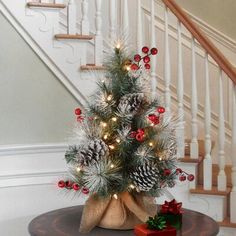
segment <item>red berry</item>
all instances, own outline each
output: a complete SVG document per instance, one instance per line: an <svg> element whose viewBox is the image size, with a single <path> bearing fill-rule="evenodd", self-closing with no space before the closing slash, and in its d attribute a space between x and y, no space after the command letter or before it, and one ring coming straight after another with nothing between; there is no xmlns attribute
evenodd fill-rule
<svg viewBox="0 0 236 236"><path fill-rule="evenodd" d="M139 68L140 67L136 64L132 64L131 66L131 70L138 70Z"/></svg>
<svg viewBox="0 0 236 236"><path fill-rule="evenodd" d="M169 176L171 174L171 170L167 169L165 169L163 174L165 175L163 176Z"/></svg>
<svg viewBox="0 0 236 236"><path fill-rule="evenodd" d="M82 113L81 109L80 108L76 108L78 109L75 109L75 114L77 115L81 115Z"/></svg>
<svg viewBox="0 0 236 236"><path fill-rule="evenodd" d="M134 61L139 62L141 60L141 56L138 54L137 53L134 57Z"/></svg>
<svg viewBox="0 0 236 236"><path fill-rule="evenodd" d="M136 136L136 140L140 142L142 142L144 138L144 135L140 133L139 132Z"/></svg>
<svg viewBox="0 0 236 236"><path fill-rule="evenodd" d="M158 49L157 48L153 48L152 47L151 52L152 55L156 55L158 53Z"/></svg>
<svg viewBox="0 0 236 236"><path fill-rule="evenodd" d="M160 107L157 108L157 111L161 114L165 112L165 108L160 106Z"/></svg>
<svg viewBox="0 0 236 236"><path fill-rule="evenodd" d="M83 122L84 118L85 117L79 116L77 116L77 122Z"/></svg>
<svg viewBox="0 0 236 236"><path fill-rule="evenodd" d="M150 64L146 63L145 65L145 69L149 70L151 68Z"/></svg>
<svg viewBox="0 0 236 236"><path fill-rule="evenodd" d="M138 132L132 131L130 133L130 137L133 138L135 138L137 133Z"/></svg>
<svg viewBox="0 0 236 236"><path fill-rule="evenodd" d="M75 182L72 186L75 191L78 191L80 188L78 184L76 183Z"/></svg>
<svg viewBox="0 0 236 236"><path fill-rule="evenodd" d="M182 173L182 169L178 168L177 167L176 172L177 175Z"/></svg>
<svg viewBox="0 0 236 236"><path fill-rule="evenodd" d="M187 178L189 180L187 181L191 181L190 182L194 180L195 177L193 176L195 175L189 174Z"/></svg>
<svg viewBox="0 0 236 236"><path fill-rule="evenodd" d="M143 60L145 64L150 62L150 57L149 56L145 56L143 59Z"/></svg>
<svg viewBox="0 0 236 236"><path fill-rule="evenodd" d="M179 178L179 180L183 182L184 181L186 180L186 176L185 175L181 175Z"/></svg>
<svg viewBox="0 0 236 236"><path fill-rule="evenodd" d="M69 181L65 181L65 187L68 188L72 188L73 183L72 182L68 180Z"/></svg>
<svg viewBox="0 0 236 236"><path fill-rule="evenodd" d="M65 182L62 180L61 179L58 183L58 187L60 188L64 188L65 186Z"/></svg>
<svg viewBox="0 0 236 236"><path fill-rule="evenodd" d="M145 132L143 128L142 130L141 128L137 130L137 133L139 133L143 135L144 135Z"/></svg>
<svg viewBox="0 0 236 236"><path fill-rule="evenodd" d="M142 49L142 52L147 54L149 52L149 48L146 46L145 45Z"/></svg>
<svg viewBox="0 0 236 236"><path fill-rule="evenodd" d="M82 193L87 194L89 193L89 189L84 187L82 190Z"/></svg>

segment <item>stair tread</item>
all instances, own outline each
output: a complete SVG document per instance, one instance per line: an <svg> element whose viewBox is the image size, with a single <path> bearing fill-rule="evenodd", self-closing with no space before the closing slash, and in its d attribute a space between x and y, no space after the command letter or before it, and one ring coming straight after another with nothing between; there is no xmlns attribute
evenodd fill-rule
<svg viewBox="0 0 236 236"><path fill-rule="evenodd" d="M231 218L227 217L221 222L218 222L221 227L227 227L236 228L236 223L232 223L231 224L230 219Z"/></svg>
<svg viewBox="0 0 236 236"><path fill-rule="evenodd" d="M195 188L197 189L190 189L190 193L197 194L215 195L222 196L226 196L230 194L231 190L231 188L227 188L226 191L219 191L216 186L213 186L211 190L205 190L202 188L204 187L199 185Z"/></svg>
<svg viewBox="0 0 236 236"><path fill-rule="evenodd" d="M37 7L46 8L50 8L61 9L66 8L66 5L64 4L52 3L48 3L32 2L28 2L27 5L29 7Z"/></svg>
<svg viewBox="0 0 236 236"><path fill-rule="evenodd" d="M86 40L90 40L94 38L93 36L89 35L73 34L74 35L70 34L57 34L56 33L55 38L60 39L77 39Z"/></svg>
<svg viewBox="0 0 236 236"><path fill-rule="evenodd" d="M105 70L105 67L101 65L102 66L100 66L93 64L85 64L87 65L83 65L79 68L81 68L81 70Z"/></svg>
<svg viewBox="0 0 236 236"><path fill-rule="evenodd" d="M196 159L190 158L190 156L186 156L183 158L179 158L179 161L183 163L196 163L197 164L202 162L203 161L203 157L201 156L200 156Z"/></svg>

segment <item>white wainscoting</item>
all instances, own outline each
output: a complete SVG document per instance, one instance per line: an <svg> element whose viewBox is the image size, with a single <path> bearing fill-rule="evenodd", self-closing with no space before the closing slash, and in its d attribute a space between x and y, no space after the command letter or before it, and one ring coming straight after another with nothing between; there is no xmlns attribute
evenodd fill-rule
<svg viewBox="0 0 236 236"><path fill-rule="evenodd" d="M70 206L83 204L85 200L83 196L79 198L72 193L67 193L57 188L57 181L64 176L66 176L67 170L66 164L64 157L66 146L65 144L41 144L41 145L5 147L0 147L0 236L24 236L28 235L27 231L28 223L36 216L45 212L56 209Z"/></svg>

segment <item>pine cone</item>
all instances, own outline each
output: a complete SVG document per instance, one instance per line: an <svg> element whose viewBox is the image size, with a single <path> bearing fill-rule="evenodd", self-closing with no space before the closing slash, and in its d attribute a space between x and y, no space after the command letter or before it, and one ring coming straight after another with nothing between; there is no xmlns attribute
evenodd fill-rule
<svg viewBox="0 0 236 236"><path fill-rule="evenodd" d="M145 163L144 165L137 167L135 171L130 174L130 177L136 187L141 191L148 191L152 189L152 188L156 183L158 179L158 171L152 163L150 164Z"/></svg>
<svg viewBox="0 0 236 236"><path fill-rule="evenodd" d="M135 93L131 94L128 94L124 96L121 98L119 103L118 108L122 113L129 113L136 112L140 107L140 106L142 103L144 96L142 93Z"/></svg>
<svg viewBox="0 0 236 236"><path fill-rule="evenodd" d="M77 157L78 162L82 165L88 166L89 165L93 163L94 161L97 162L108 155L109 154L109 150L107 145L105 144L103 140L99 139L93 139L95 140L91 140L88 144L87 147L85 147L78 152Z"/></svg>

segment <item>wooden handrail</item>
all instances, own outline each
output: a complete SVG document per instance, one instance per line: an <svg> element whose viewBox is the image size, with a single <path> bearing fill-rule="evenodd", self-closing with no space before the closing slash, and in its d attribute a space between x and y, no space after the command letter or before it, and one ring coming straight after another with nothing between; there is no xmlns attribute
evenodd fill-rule
<svg viewBox="0 0 236 236"><path fill-rule="evenodd" d="M193 36L200 44L206 51L215 61L219 66L229 77L233 82L235 85L236 83L236 69L223 54L220 50L216 48L216 47L200 28L196 25L183 9L179 7L175 0L162 0L163 2L172 12L179 20L190 32Z"/></svg>

